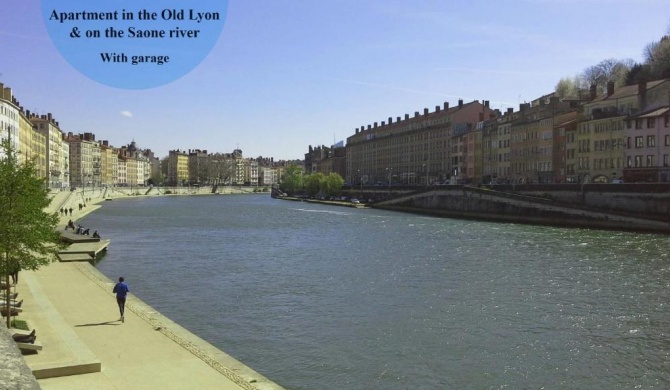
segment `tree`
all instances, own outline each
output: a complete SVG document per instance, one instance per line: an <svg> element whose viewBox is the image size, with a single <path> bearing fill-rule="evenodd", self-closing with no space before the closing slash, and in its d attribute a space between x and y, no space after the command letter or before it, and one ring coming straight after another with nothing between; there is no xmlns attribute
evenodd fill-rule
<svg viewBox="0 0 670 390"><path fill-rule="evenodd" d="M644 62L649 68L649 77L651 79L646 81L665 78L670 78L670 35L666 35L659 40L647 44L643 50ZM669 29L669 34L670 34L670 27Z"/></svg>
<svg viewBox="0 0 670 390"><path fill-rule="evenodd" d="M564 77L559 80L557 85L556 83L556 88L554 90L559 98L563 99L567 98L572 97L576 89L577 89L572 79L566 78Z"/></svg>
<svg viewBox="0 0 670 390"><path fill-rule="evenodd" d="M295 165L289 165L285 170L281 178L281 182L280 186L281 190L289 194L294 194L297 190L301 190L303 187L303 174L302 170L299 166Z"/></svg>
<svg viewBox="0 0 670 390"><path fill-rule="evenodd" d="M44 211L51 201L43 179L38 178L37 171L33 162L29 161L24 164L19 164L17 151L13 148L10 141L5 138L0 145L3 154L0 154L0 250L1 256L0 275L6 276L4 282L9 287L9 275L16 270L23 269L35 270L52 261L61 245L59 235L55 229L58 222L58 215L54 213L50 214ZM4 299L6 306L0 310L9 314L10 292L8 287ZM10 327L10 316L7 314L7 327Z"/></svg>
<svg viewBox="0 0 670 390"><path fill-rule="evenodd" d="M321 188L321 192L331 196L339 193L344 183L344 179L337 173L332 172L324 178Z"/></svg>
<svg viewBox="0 0 670 390"><path fill-rule="evenodd" d="M626 85L626 78L629 72L633 67L636 63L631 59L624 59L622 60L618 60L616 64L612 68L610 74L611 80L614 81L616 87L621 87Z"/></svg>
<svg viewBox="0 0 670 390"><path fill-rule="evenodd" d="M625 85L634 85L644 81L644 82L651 81L652 79L650 67L647 65L639 64L635 64L627 73L625 81Z"/></svg>
<svg viewBox="0 0 670 390"><path fill-rule="evenodd" d="M317 173L306 175L303 180L305 189L310 196L314 196L320 192L322 186L322 182L325 180L325 176L322 173L318 172Z"/></svg>

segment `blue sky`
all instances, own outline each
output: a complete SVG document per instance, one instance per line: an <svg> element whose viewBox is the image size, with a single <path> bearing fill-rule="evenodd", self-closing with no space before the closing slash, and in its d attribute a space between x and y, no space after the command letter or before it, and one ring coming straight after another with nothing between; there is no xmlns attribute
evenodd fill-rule
<svg viewBox="0 0 670 390"><path fill-rule="evenodd" d="M449 102L452 106L459 100L490 100L492 108L506 109L553 91L560 77L570 77L607 58L642 60L643 46L667 33L670 22L670 0L503 0L499 1L455 0L416 1L374 0L229 0L227 16L220 38L209 55L189 74L164 86L143 90L126 90L105 86L82 75L65 61L48 37L38 0L4 0L0 20L0 81L11 88L23 107L39 114L52 113L64 131L76 133L90 132L118 147L135 140L140 148L150 148L163 157L171 149L204 149L226 153L240 147L246 157L303 158L308 146L328 145L352 135L357 127L409 114Z"/></svg>

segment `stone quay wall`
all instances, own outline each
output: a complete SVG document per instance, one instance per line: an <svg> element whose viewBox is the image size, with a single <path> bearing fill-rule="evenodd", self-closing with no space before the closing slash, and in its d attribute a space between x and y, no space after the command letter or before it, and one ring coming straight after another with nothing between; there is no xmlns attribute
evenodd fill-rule
<svg viewBox="0 0 670 390"><path fill-rule="evenodd" d="M558 226L670 233L668 208L670 204L670 187L640 185L594 185L557 185L545 186L537 185L519 186L471 187L458 185L433 187L423 191L405 195L389 193L388 199L374 204L372 207L442 216L473 219Z"/></svg>

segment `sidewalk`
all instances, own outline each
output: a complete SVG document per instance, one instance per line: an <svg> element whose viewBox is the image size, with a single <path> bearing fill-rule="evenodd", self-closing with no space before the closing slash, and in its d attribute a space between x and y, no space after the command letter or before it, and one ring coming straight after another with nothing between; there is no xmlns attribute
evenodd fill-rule
<svg viewBox="0 0 670 390"><path fill-rule="evenodd" d="M281 389L279 386L168 319L131 295L128 299L124 323L120 322L115 299L111 291L114 284L86 262L73 263L53 263L36 271L22 271L17 289L25 310L18 318L28 321L37 333L37 340L44 348L36 354L24 356L28 366L34 371L42 389L182 389L187 388L212 389ZM43 376L60 375L64 373L70 375L39 379Z"/></svg>
<svg viewBox="0 0 670 390"><path fill-rule="evenodd" d="M42 389L163 389L282 390L279 386L210 344L189 332L130 294L127 301L124 324L119 321L118 307L112 291L114 283L87 262L54 262L35 271L22 271L16 288L23 303L23 311L17 318L26 321L37 334L37 341L44 348L35 354L23 355ZM86 207L79 211L79 203L85 201L84 194L78 191L72 193L63 191L53 195L53 201L46 211L58 212L61 207L73 207L73 216L59 215L60 222L58 228L63 228L69 219L76 220L99 208L105 192L99 191L86 194ZM120 190L109 198L128 196Z"/></svg>

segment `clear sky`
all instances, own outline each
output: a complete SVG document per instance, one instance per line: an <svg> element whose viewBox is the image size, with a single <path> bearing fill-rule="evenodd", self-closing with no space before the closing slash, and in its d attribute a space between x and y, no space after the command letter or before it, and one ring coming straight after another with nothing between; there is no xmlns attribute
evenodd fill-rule
<svg viewBox="0 0 670 390"><path fill-rule="evenodd" d="M551 92L561 77L571 77L607 58L642 60L643 46L667 33L670 22L670 0L511 0L489 1L467 0L229 0L227 17L219 41L203 62L187 75L165 86L143 90L125 90L105 86L82 75L65 61L48 36L38 0L3 0L0 15L0 81L11 88L23 107L39 114L52 112L64 132L90 132L118 147L135 140L140 148L152 148L161 158L171 149L205 149L211 152L230 152L239 147L246 157L273 157L277 159L303 159L309 145L329 145L351 136L357 127L429 109L447 102L489 100L492 108L506 109Z"/></svg>

